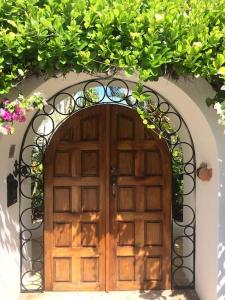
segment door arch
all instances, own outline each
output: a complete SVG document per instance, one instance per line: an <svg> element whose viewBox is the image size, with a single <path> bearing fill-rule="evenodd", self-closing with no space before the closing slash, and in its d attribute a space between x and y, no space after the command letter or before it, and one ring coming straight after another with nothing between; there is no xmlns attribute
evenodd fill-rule
<svg viewBox="0 0 225 300"><path fill-rule="evenodd" d="M42 111L37 112L31 121L27 129L22 142L19 161L20 220L21 262L21 288L22 292L31 291L40 291L44 289L43 256L43 237L42 232L44 223L42 206L43 202L43 156L48 145L58 128L66 118L89 106L97 104L119 104L130 107L143 112L151 121L163 134L161 135L168 145L172 160L173 184L173 239L171 261L172 269L171 280L172 288L194 288L195 230L195 169L195 155L193 143L187 125L175 108L158 93L148 87L144 87L142 94L150 98L141 103L132 97L132 90L135 86L135 82L127 81L115 78L111 80L97 79L89 80L67 87L49 99L48 104ZM162 129L164 118L172 124L169 131ZM177 160L175 156L177 149L184 153L181 160ZM64 111L60 103L70 103L68 111ZM181 219L177 219L176 215L177 209L183 211ZM181 182L181 188L175 184ZM96 90L98 94L97 101L95 95ZM38 187L38 193L33 191ZM113 95L110 91L113 86ZM42 124L47 121L47 126ZM33 252L34 243L36 246Z"/></svg>
<svg viewBox="0 0 225 300"><path fill-rule="evenodd" d="M171 187L172 183L170 153L165 142L147 129L142 122L136 111L119 105L100 105L85 109L71 117L58 129L46 151L45 164L45 290L135 290L156 288L161 289L169 289L171 285Z"/></svg>

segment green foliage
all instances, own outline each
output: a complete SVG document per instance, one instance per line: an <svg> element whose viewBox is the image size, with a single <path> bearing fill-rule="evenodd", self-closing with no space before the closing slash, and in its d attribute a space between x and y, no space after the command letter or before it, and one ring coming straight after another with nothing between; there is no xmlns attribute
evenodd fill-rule
<svg viewBox="0 0 225 300"><path fill-rule="evenodd" d="M44 197L44 193L43 186L44 188L43 179L43 154L40 148L36 147L34 147L32 153L32 162L31 167L32 165L31 172L31 192L32 200L31 204L32 212L32 221L34 222L38 220L42 219L44 210L44 203L43 201Z"/></svg>
<svg viewBox="0 0 225 300"><path fill-rule="evenodd" d="M155 80L166 73L175 76L191 74L205 78L215 86L218 91L224 83L225 77L225 0L122 0L32 0L0 0L0 93L5 94L20 81L33 74L44 74L50 76L60 73L65 74L70 71L82 72L103 72L108 73L113 70L124 69L128 75L138 71L141 80Z"/></svg>

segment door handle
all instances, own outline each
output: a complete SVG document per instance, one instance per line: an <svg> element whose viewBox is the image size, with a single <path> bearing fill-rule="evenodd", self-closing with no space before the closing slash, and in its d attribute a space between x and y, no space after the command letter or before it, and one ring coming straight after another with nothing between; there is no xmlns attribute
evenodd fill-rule
<svg viewBox="0 0 225 300"><path fill-rule="evenodd" d="M116 183L113 183L112 186L112 196L115 197L116 195Z"/></svg>
<svg viewBox="0 0 225 300"><path fill-rule="evenodd" d="M117 184L117 171L115 167L111 167L111 175L110 179L111 177L112 192L112 196L114 197L116 196Z"/></svg>

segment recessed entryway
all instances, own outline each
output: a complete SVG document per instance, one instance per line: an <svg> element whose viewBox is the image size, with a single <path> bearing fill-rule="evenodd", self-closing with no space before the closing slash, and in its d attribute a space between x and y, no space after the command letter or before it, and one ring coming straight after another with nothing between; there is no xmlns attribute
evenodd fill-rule
<svg viewBox="0 0 225 300"><path fill-rule="evenodd" d="M45 158L45 289L58 291L119 290L169 289L171 284L171 172L170 155L165 142L150 131L146 129L136 111L119 105L98 105L81 111L66 121L55 134L47 150Z"/></svg>

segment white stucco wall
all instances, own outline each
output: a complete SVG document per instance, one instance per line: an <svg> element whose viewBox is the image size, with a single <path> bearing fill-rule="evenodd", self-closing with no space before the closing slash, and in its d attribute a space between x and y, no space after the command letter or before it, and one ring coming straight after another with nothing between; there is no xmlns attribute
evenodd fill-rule
<svg viewBox="0 0 225 300"><path fill-rule="evenodd" d="M217 119L215 111L206 107L205 102L205 98L213 93L209 85L203 79L187 80L180 80L175 82L162 78L157 82L150 82L148 85L157 91L174 105L187 123L193 139L196 151L197 167L203 161L208 163L213 169L213 179L209 182L203 182L197 179L196 192L196 231L196 288L201 300L225 300L225 220L224 216L225 210L224 204L225 198L225 185L223 181L225 170L224 160L225 156L225 136L223 132L223 128L217 125ZM20 144L28 122L18 127L15 135L6 137L0 136L0 149L1 153L0 160L1 165L0 172L0 214L1 218L0 223L0 266L0 290L1 294L6 295L4 299L17 299L19 296L19 288L20 284L19 273L19 267L18 203L7 209L6 204L6 177L13 167L14 159L8 159L8 152L11 144L17 144L15 158L18 158ZM32 78L23 83L21 87L25 95L36 91L43 92L47 98L48 98L61 89L70 85L91 78L87 75L70 73L66 78L51 79L47 81L40 79ZM136 80L135 76L128 78L128 80Z"/></svg>
<svg viewBox="0 0 225 300"><path fill-rule="evenodd" d="M7 209L7 193L6 178L8 174L9 174L13 167L14 161L13 159L8 159L9 148L10 144L20 144L20 137L19 135L3 137L4 136L0 135L0 264L1 268L0 275L0 292L2 299L18 299L18 292L20 288L20 274L19 270L20 266L19 245L19 229L18 222L19 216L18 214L19 204L17 203ZM18 153L19 148L17 145L16 150Z"/></svg>

